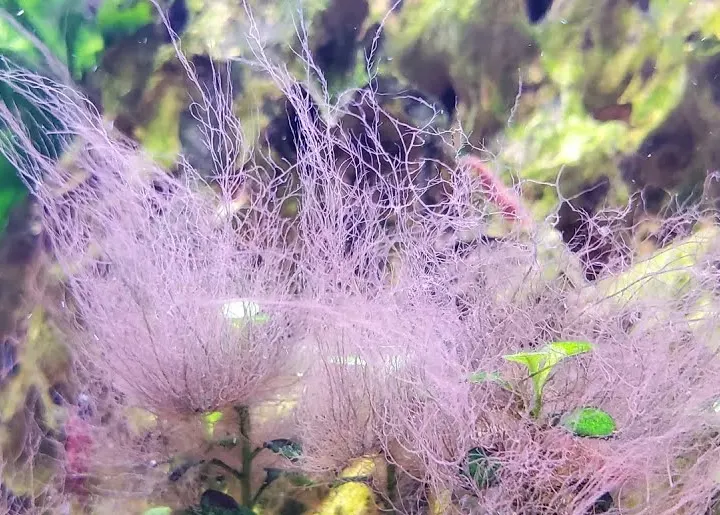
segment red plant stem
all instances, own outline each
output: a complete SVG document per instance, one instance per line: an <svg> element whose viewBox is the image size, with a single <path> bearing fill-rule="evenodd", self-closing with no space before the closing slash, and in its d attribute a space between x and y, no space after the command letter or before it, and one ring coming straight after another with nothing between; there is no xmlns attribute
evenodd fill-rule
<svg viewBox="0 0 720 515"><path fill-rule="evenodd" d="M495 173L490 170L485 163L476 156L470 155L465 155L459 159L460 166L467 166L479 178L484 191L488 196L489 201L497 205L506 219L513 221L520 221L525 227L529 224L530 218L523 206L521 199L497 177Z"/></svg>
<svg viewBox="0 0 720 515"><path fill-rule="evenodd" d="M84 493L84 480L89 470L89 459L90 449L93 443L88 423L78 416L75 410L71 408L72 410L69 418L65 425L66 439L64 444L66 456L67 486L72 490L81 495Z"/></svg>

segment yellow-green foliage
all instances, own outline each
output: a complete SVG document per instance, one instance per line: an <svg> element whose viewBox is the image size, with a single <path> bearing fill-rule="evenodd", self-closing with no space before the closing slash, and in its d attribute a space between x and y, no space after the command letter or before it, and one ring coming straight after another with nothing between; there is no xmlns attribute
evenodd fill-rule
<svg viewBox="0 0 720 515"><path fill-rule="evenodd" d="M614 205L627 201L627 193L617 170L616 156L634 152L647 135L659 126L682 99L688 83L688 63L697 56L715 54L720 48L687 43L687 36L696 32L709 37L720 33L720 18L711 1L667 0L652 2L649 14L630 4L602 0L598 2L557 2L547 19L535 26L528 25L521 2L408 0L399 14L391 16L387 21L388 54L394 60L383 64L384 70L398 70L415 82L431 89L438 71L445 66L463 103L460 114L465 129L480 134L499 132L494 140L484 142L499 157L498 166L531 181L540 181L551 186L528 184L525 192L536 216L548 216L558 200L554 186L558 177L563 195L574 195L594 180L606 175L612 184L609 199ZM623 103L632 104L632 113L628 121L598 121L592 117L592 110ZM517 70L525 84L540 85L531 92L522 93L511 123L506 126L518 86ZM512 45L528 37L524 55ZM655 66L649 78L645 72L650 65Z"/></svg>
<svg viewBox="0 0 720 515"><path fill-rule="evenodd" d="M40 445L42 452L35 454L27 452L28 437L34 426L33 420L41 423L49 429L58 429L62 423L65 411L53 403L48 392L51 386L69 381L71 358L58 332L47 319L43 310L38 308L32 313L27 333L19 352L20 372L6 383L0 392L0 456L10 459L3 472L3 481L17 494L37 492L53 479L58 464L53 448L58 444L44 437Z"/></svg>
<svg viewBox="0 0 720 515"><path fill-rule="evenodd" d="M181 145L179 137L180 122L179 117L181 111L188 105L187 93L180 85L167 84L157 92L150 93L157 100L151 104L153 115L145 126L138 127L135 132L136 137L161 166L169 167L173 164L181 152Z"/></svg>
<svg viewBox="0 0 720 515"><path fill-rule="evenodd" d="M661 123L680 102L687 86L687 66L693 54L685 39L696 30L712 35L719 30L720 22L715 10L708 7L712 2L680 1L652 2L649 15L625 3L610 10L606 2L567 2L556 15L532 30L540 46L543 69L560 91L560 100L538 106L528 119L506 130L501 159L505 167L515 170L524 178L554 184L559 176L563 194L572 195L591 180L604 174L610 177L613 188L610 199L619 204L627 199L614 159L617 154L634 152L644 138ZM628 123L621 121L597 122L587 108L632 103L632 114ZM539 216L548 215L556 201L554 188L529 187L535 200L534 211ZM640 70L650 62L655 64L651 78L644 77Z"/></svg>
<svg viewBox="0 0 720 515"><path fill-rule="evenodd" d="M58 332L47 319L44 312L41 308L37 308L31 315L27 335L19 351L20 372L0 391L0 418L4 421L12 417L22 405L30 389L34 386L39 390L41 397L48 408L53 406L48 392L50 387L60 381L65 381L70 375L71 357ZM50 416L46 422L52 427L58 427Z"/></svg>

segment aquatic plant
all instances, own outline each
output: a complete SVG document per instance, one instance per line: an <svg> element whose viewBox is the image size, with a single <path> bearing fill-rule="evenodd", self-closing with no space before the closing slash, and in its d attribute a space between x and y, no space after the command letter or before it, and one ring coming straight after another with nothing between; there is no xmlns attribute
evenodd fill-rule
<svg viewBox="0 0 720 515"><path fill-rule="evenodd" d="M697 281L696 290L673 297L629 298L619 302L584 282L573 282L565 253L555 249L553 274L537 257L548 250L541 223L515 227L509 188L488 183L488 165L480 174L457 156L449 128L437 128L440 109L419 95L396 95L395 112L379 91L389 85L377 77L341 104L274 61L254 25L247 36L257 66L285 95L289 127L266 132L264 140L250 142L233 110L229 68L215 67L210 81L202 80L172 33L177 62L194 86L191 111L207 151L210 173L200 173L185 159L169 174L133 142L116 132L78 88L10 64L0 70L0 82L63 125L49 136L60 139L60 152L30 136L21 112L10 102L0 103L0 147L44 210L44 230L66 297L53 306L79 363L79 377L89 402L86 488L102 498L119 492L164 503L164 490L199 468L196 484L176 486L172 507L231 505L237 514L270 501L271 487L293 472L334 492L345 486L365 502L413 514L427 504L446 513L584 513L609 497L627 513L703 513L717 488L717 413L707 407L717 401L719 364L707 330L691 332L689 319L699 304L687 302L702 291L714 305L717 271L706 262L681 263ZM619 429L608 439L590 439L574 433L596 415L585 407L612 413ZM476 370L497 370L509 360L523 363L527 370L509 366L501 381L466 381ZM531 383L530 414L517 409L515 388ZM558 426L540 420L540 410L570 414ZM587 350L584 341L593 341L593 351L578 359L559 361ZM224 471L221 488L211 485L216 468ZM311 55L305 53L306 70L316 72ZM119 425L102 408L103 401L112 408ZM361 460L354 475L345 468ZM638 501L631 494L653 491Z"/></svg>

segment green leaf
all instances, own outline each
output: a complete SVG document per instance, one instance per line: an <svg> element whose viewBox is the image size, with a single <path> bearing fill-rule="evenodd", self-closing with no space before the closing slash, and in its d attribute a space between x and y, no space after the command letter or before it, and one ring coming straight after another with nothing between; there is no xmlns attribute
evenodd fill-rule
<svg viewBox="0 0 720 515"><path fill-rule="evenodd" d="M589 352L593 350L593 345L587 342L571 341L563 341L561 342L554 342L547 345L545 347L549 352L568 357Z"/></svg>
<svg viewBox="0 0 720 515"><path fill-rule="evenodd" d="M542 396L543 390L555 366L566 358L591 351L593 347L589 342L564 341L562 342L554 342L546 345L538 351L518 353L504 356L506 360L522 364L528 368L530 378L533 382L534 398L531 413L533 417L538 417L542 406Z"/></svg>
<svg viewBox="0 0 720 515"><path fill-rule="evenodd" d="M587 407L582 407L567 413L561 419L561 425L578 436L592 438L604 438L612 435L616 429L616 424L611 415L604 411L597 408Z"/></svg>
<svg viewBox="0 0 720 515"><path fill-rule="evenodd" d="M593 349L592 344L587 342L566 341L562 342L556 342L546 345L538 351L518 353L504 356L506 360L518 363L525 365L528 369L534 385L536 394L540 395L555 366L565 359L569 357L589 352Z"/></svg>
<svg viewBox="0 0 720 515"><path fill-rule="evenodd" d="M496 485L498 481L497 474L500 468L500 463L491 457L489 451L481 447L475 447L469 451L466 456L464 464L461 470L461 474L475 482L478 487L482 489Z"/></svg>
<svg viewBox="0 0 720 515"><path fill-rule="evenodd" d="M534 376L540 372L547 357L545 352L539 351L535 352L525 352L502 356L507 360L525 365L528 369L529 373Z"/></svg>
<svg viewBox="0 0 720 515"><path fill-rule="evenodd" d="M276 439L264 443L263 447L268 449L275 453L283 456L293 462L295 462L302 456L302 445L289 439Z"/></svg>
<svg viewBox="0 0 720 515"><path fill-rule="evenodd" d="M591 344L587 342L565 341L563 342L556 342L546 345L543 350L546 354L547 357L544 364L545 369L549 369L547 374L549 377L549 371L566 358L590 352L593 348Z"/></svg>

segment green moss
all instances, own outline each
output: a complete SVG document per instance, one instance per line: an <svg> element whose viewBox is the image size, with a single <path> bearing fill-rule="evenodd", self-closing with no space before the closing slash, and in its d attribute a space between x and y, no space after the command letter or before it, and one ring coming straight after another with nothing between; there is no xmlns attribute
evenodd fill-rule
<svg viewBox="0 0 720 515"><path fill-rule="evenodd" d="M588 407L584 407L575 410L563 416L561 420L561 424L576 435L581 437L596 438L602 438L610 436L616 431L616 424L613 418L606 412L596 408Z"/></svg>
<svg viewBox="0 0 720 515"><path fill-rule="evenodd" d="M154 112L148 123L136 129L135 135L154 159L162 166L170 167L181 152L181 145L179 137L180 113L187 104L185 92L178 87L171 87L154 95L155 101L152 106Z"/></svg>
<svg viewBox="0 0 720 515"><path fill-rule="evenodd" d="M699 30L707 34L715 33L720 25L716 12L701 2L682 0L678 2L652 2L650 16L628 4L613 4L603 1L592 4L581 2L565 4L548 19L531 30L541 50L540 61L547 77L557 88L558 96L551 96L534 108L526 119L505 131L500 154L500 165L533 182L526 193L533 204L534 214L540 218L551 214L557 203L556 181L565 197L574 195L605 175L611 182L610 205L627 202L627 189L618 169L616 155L634 153L640 145L680 104L687 92L689 63L693 56L686 42L687 36ZM602 122L593 119L592 110L615 104L632 104L630 120ZM653 66L650 76L645 72L648 66Z"/></svg>

